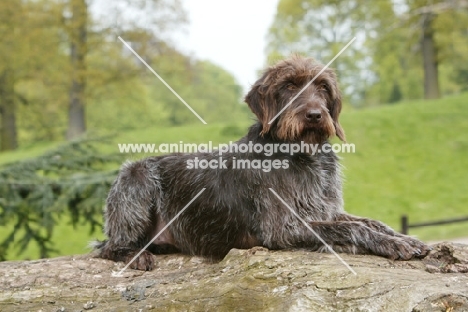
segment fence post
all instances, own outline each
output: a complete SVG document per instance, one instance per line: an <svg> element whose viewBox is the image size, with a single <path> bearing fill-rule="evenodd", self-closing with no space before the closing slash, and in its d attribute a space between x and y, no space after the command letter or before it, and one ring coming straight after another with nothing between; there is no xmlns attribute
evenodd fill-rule
<svg viewBox="0 0 468 312"><path fill-rule="evenodd" d="M402 215L401 218L401 233L405 235L409 234L408 233L408 219L407 215Z"/></svg>

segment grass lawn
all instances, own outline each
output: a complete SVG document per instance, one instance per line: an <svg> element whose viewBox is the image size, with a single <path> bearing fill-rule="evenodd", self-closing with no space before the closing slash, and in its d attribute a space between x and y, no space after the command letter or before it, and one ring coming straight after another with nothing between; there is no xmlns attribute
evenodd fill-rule
<svg viewBox="0 0 468 312"><path fill-rule="evenodd" d="M409 102L360 111L344 112L343 121L348 141L356 144L356 153L343 155L343 163L346 168L345 197L346 208L349 212L381 220L398 229L400 215L408 214L410 222L422 222L468 215L468 93L459 96L430 101L421 101ZM468 223L458 225L434 227L410 230L410 234L415 234L426 240L442 239L459 236L468 236Z"/></svg>
<svg viewBox="0 0 468 312"><path fill-rule="evenodd" d="M399 230L399 220L402 214L408 214L410 223L436 220L468 215L468 93L438 100L406 102L394 105L360 110L345 109L341 119L349 143L354 143L356 147L356 154L341 154L345 177L344 192L346 210L353 214L378 219ZM177 143L181 141L188 143L198 143L211 141L218 143L237 139L245 133L251 121L246 120L241 123L212 124L206 125L198 124L182 127L166 128L154 127L115 134L111 140L116 144L101 147L103 152L118 152L117 143ZM53 239L55 247L61 255L87 252L86 245L93 238L104 238L100 232L90 235L86 226L79 227L75 229L69 225L67 220L61 220L55 230ZM468 222L455 225L441 226L410 230L410 234L415 235L425 240L437 240L458 237L468 236ZM0 164L36 156L59 143L46 143L23 148L18 151L0 154ZM8 257L12 259L37 258L37 248L31 245L26 252L18 255L14 252L9 252ZM128 159L137 159L146 155L128 155ZM7 233L8 227L0 230L0 238Z"/></svg>

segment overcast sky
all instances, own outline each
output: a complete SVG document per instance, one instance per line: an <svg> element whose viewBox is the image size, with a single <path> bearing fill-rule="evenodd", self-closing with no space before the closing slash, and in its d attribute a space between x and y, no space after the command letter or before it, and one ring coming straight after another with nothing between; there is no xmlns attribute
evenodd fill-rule
<svg viewBox="0 0 468 312"><path fill-rule="evenodd" d="M190 22L187 33L177 40L181 48L186 52L191 52L200 59L207 59L231 72L242 86L245 92L256 79L258 70L263 68L266 58L265 53L266 35L275 15L278 0L233 0L229 1L211 0L185 0L184 5L188 12Z"/></svg>

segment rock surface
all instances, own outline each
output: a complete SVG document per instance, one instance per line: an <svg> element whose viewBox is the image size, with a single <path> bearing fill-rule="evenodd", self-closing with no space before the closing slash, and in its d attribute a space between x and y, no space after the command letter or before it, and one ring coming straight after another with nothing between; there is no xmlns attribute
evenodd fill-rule
<svg viewBox="0 0 468 312"><path fill-rule="evenodd" d="M121 270L125 265L84 255L32 261L6 262L0 263L0 311L453 311L468 311L468 245L441 243L433 246L434 250L422 261L418 260L405 262L391 261L377 256L340 255L358 275L355 275L332 254L315 253L304 250L272 251L262 248L255 248L248 250L233 250L219 263L210 263L201 258L179 255L156 256L158 268L150 272L142 272L129 269L125 270L120 278L111 273Z"/></svg>

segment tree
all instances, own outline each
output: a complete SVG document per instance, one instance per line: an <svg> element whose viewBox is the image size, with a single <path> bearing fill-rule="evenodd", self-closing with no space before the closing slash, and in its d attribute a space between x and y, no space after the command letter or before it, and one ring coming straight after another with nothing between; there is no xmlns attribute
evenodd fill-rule
<svg viewBox="0 0 468 312"><path fill-rule="evenodd" d="M73 226L81 221L90 226L91 233L100 227L100 214L109 188L117 173L117 170L106 170L111 163L115 168L123 160L122 155L104 155L96 149L96 142L105 143L104 139L92 141L75 141L62 146L43 155L32 159L11 163L0 167L0 226L13 225L7 236L0 241L0 261L5 259L7 251L16 251L19 255L32 241L38 245L41 258L47 257L54 250L51 244L52 233L60 218L63 214L70 216Z"/></svg>
<svg viewBox="0 0 468 312"><path fill-rule="evenodd" d="M16 32L21 20L22 12L22 6L21 2L9 2L1 4L0 15L0 35L2 38L2 44L0 48L0 113L1 117L0 126L0 150L14 150L17 146L16 119L16 101L14 88L15 84L15 56L13 52L17 49L19 44Z"/></svg>
<svg viewBox="0 0 468 312"><path fill-rule="evenodd" d="M68 125L67 136L69 140L77 138L86 132L86 108L88 71L87 60L90 53L101 48L100 44L88 45L88 33L100 34L100 41L117 40L117 35L131 31L135 34L143 34L137 39L140 43L145 44L145 40L153 36L147 36L147 29L152 29L154 36L158 35L162 37L167 34L169 29L183 25L185 18L180 1L158 0L117 1L110 3L105 2L106 12L113 12L105 16L97 17L92 20L89 11L89 7L92 1L80 0L69 0L62 14L70 16L64 19L66 32L70 46L70 95L68 113ZM99 1L95 0L94 4L99 5ZM122 14L125 9L127 14Z"/></svg>
<svg viewBox="0 0 468 312"><path fill-rule="evenodd" d="M468 26L468 1L464 0L437 0L433 1L423 0L407 0L407 5L408 11L400 17L401 24L411 29L416 29L412 36L419 38L417 46L422 58L422 65L424 76L424 97L428 99L435 99L441 96L439 76L440 64L449 65L456 56L458 60L464 57L455 51L460 49L453 46L456 44L467 45L468 39L466 34L464 40L457 42L453 42L454 37L460 38L458 34L465 31Z"/></svg>
<svg viewBox="0 0 468 312"><path fill-rule="evenodd" d="M427 98L438 98L442 92L462 90L464 67L459 65L468 62L468 37L466 33L468 26L468 0L408 0L400 1L382 0L369 7L365 1L357 0L330 1L318 0L281 0L278 5L277 13L269 34L268 55L272 58L284 57L294 51L314 56L324 63L331 59L352 36L359 38L331 66L336 68L345 94L355 104L365 99L367 103L397 101L404 98L420 98L423 94ZM449 75L450 70L457 74Z"/></svg>
<svg viewBox="0 0 468 312"><path fill-rule="evenodd" d="M0 20L0 31L7 44L0 46L0 71L7 70L11 73L0 79L0 106L5 112L0 115L6 120L0 124L1 129L13 129L9 131L21 144L41 140L61 140L65 134L69 140L81 136L88 128L93 132L125 129L151 125L157 123L178 124L196 120L177 98L158 81L148 70L116 37L120 36L126 41L172 85L200 114L209 119L219 121L218 116L231 116L241 99L240 90L232 76L220 68L208 63L204 64L178 51L170 41L172 31L184 26L185 16L179 1L160 0L118 1L110 3L103 0L24 0L26 1L0 3L0 15L5 13L5 18ZM98 10L98 6L105 6L105 10ZM13 96L7 97L6 89L10 92ZM219 105L220 97L224 103ZM8 13L8 6L13 14ZM2 139L4 145L8 140ZM1 125L11 125L6 128Z"/></svg>
<svg viewBox="0 0 468 312"><path fill-rule="evenodd" d="M194 66L195 77L193 79L193 84L194 94L190 97L202 102L199 106L204 118L209 122L236 121L236 117L240 116L242 96L242 89L238 84L234 76L222 68L208 61L197 61Z"/></svg>
<svg viewBox="0 0 468 312"><path fill-rule="evenodd" d="M375 76L374 83L368 88L366 100L367 104L395 102L405 98L420 98L422 94L421 76L422 74L418 56L411 48L416 43L408 39L408 29L401 27L398 15L391 0L382 0L376 3L378 9L373 11L372 22L373 20L372 29L366 39L366 44L369 49L369 57L373 60L369 68Z"/></svg>
<svg viewBox="0 0 468 312"><path fill-rule="evenodd" d="M182 54L172 53L152 60L153 67L158 69L163 77L202 118L209 123L214 122L220 122L228 118L233 119L240 114L241 108L241 101L242 91L235 79L230 73L208 61L200 61L192 59ZM176 97L161 83L153 76L148 78L153 81L154 89L152 93L157 101L164 109L167 113L167 118L169 125L180 125L188 123L199 122L196 116Z"/></svg>
<svg viewBox="0 0 468 312"><path fill-rule="evenodd" d="M421 51L423 58L424 80L424 92L425 98L430 99L436 99L440 97L439 83L438 70L438 58L436 46L434 36L433 21L435 17L432 13L422 14L421 21L421 30L422 34L421 39Z"/></svg>
<svg viewBox="0 0 468 312"><path fill-rule="evenodd" d="M23 81L36 79L39 75L44 74L43 70L57 54L57 45L51 46L50 32L51 20L48 14L48 10L43 1L5 1L0 3L0 35L3 41L0 50L0 151L16 149L18 142L18 133L17 128L18 120L17 116L19 103L29 104L29 99L19 89L17 85Z"/></svg>
<svg viewBox="0 0 468 312"><path fill-rule="evenodd" d="M86 132L85 102L86 80L86 57L88 48L87 45L88 21L88 10L86 0L70 0L70 7L71 15L69 24L67 26L70 48L70 61L71 65L70 82L70 93L68 115L68 123L67 138L70 140L75 139Z"/></svg>
<svg viewBox="0 0 468 312"><path fill-rule="evenodd" d="M0 113L1 117L0 126L0 150L3 151L16 149L17 145L16 120L16 107L14 89L15 82L14 81L14 72L8 65L0 74Z"/></svg>

